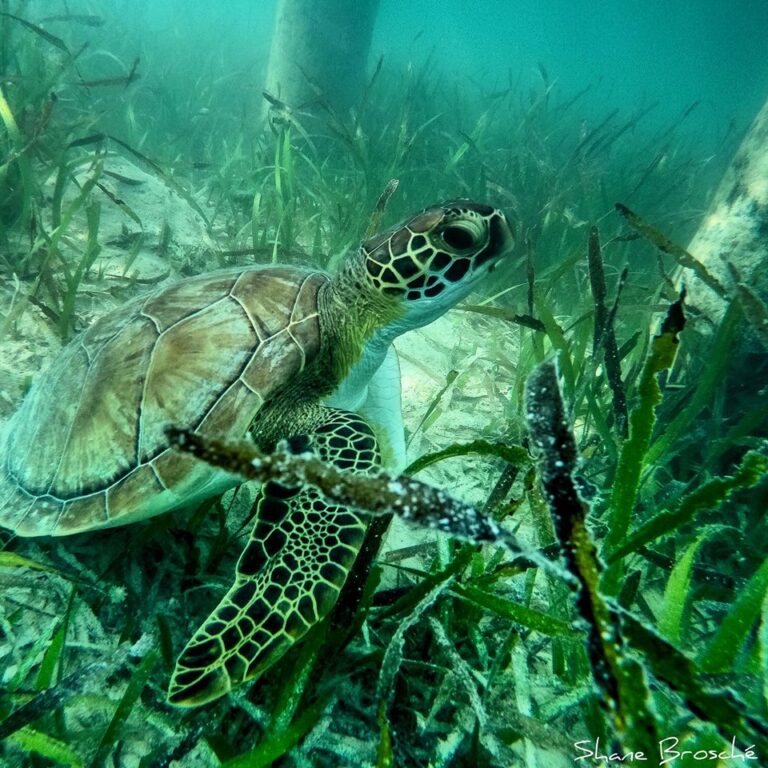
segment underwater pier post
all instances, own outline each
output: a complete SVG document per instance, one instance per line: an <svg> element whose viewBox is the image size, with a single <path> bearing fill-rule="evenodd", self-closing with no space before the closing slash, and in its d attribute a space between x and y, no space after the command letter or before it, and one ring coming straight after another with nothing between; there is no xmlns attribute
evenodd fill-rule
<svg viewBox="0 0 768 768"><path fill-rule="evenodd" d="M347 110L362 93L366 77L368 59L373 30L380 0L278 0L266 78L266 91L295 110L320 98L337 110Z"/></svg>
<svg viewBox="0 0 768 768"><path fill-rule="evenodd" d="M743 305L750 302L750 296L756 296L763 302L768 302L768 100L748 130L718 187L708 211L687 249L727 290L727 294L736 294ZM716 324L723 318L728 305L728 297L717 292L697 275L688 271L678 270L677 284L686 283L689 303L701 311L709 322Z"/></svg>
<svg viewBox="0 0 768 768"><path fill-rule="evenodd" d="M692 322L705 348L713 335L721 335L724 329L730 328L732 344L728 353L726 415L732 418L759 403L768 372L768 102L767 100L749 128L717 188L709 208L687 250L725 289L719 291L694 271L678 268L675 278L678 286L686 285L689 306L693 307ZM693 356L699 354L701 345L692 336L688 345ZM768 436L768 425L762 425L760 433Z"/></svg>

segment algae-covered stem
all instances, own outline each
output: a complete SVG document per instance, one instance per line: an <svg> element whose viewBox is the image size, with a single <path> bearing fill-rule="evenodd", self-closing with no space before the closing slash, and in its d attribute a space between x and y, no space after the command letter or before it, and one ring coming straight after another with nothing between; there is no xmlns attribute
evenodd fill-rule
<svg viewBox="0 0 768 768"><path fill-rule="evenodd" d="M577 611L588 627L587 647L597 683L603 692L601 699L616 727L616 735L636 749L641 746L650 755L658 741L658 728L648 704L650 699L645 667L683 698L688 708L702 720L717 723L723 733L734 734L764 751L768 750L765 726L748 712L748 707L729 689L712 690L698 665L641 620L601 593L599 583L602 567L585 522L587 505L579 496L573 476L578 456L573 436L567 424L554 362L546 362L535 369L526 385L526 413L533 451L536 455L541 481L565 555L566 565L582 586L577 602ZM671 364L678 334L684 325L683 296L671 305L646 367L652 381L660 369ZM643 664L636 658L638 652L642 654Z"/></svg>
<svg viewBox="0 0 768 768"><path fill-rule="evenodd" d="M351 506L374 517L394 514L407 522L448 533L455 537L477 543L495 543L503 546L515 556L521 556L571 582L572 578L536 551L524 544L490 517L439 489L407 476L394 476L382 471L372 475L346 473L319 459L312 453L291 453L288 442L281 442L273 454L262 453L253 442L213 440L187 430L170 427L165 431L171 445L208 463L248 479L262 483L273 481L289 487L310 486L317 488L327 500Z"/></svg>
<svg viewBox="0 0 768 768"><path fill-rule="evenodd" d="M587 650L595 681L602 693L600 701L622 741L636 742L632 745L646 747L647 735L653 731L653 722L642 703L642 695L637 694L638 681L632 679L635 669L625 655L617 616L611 604L599 592L599 581L601 569L594 543L586 526L587 503L580 497L574 477L578 456L575 440L567 422L554 361L539 364L528 378L525 395L525 410L532 451L536 457L541 485L551 512L556 533L562 548L566 569L581 587L576 596L576 609L587 631Z"/></svg>
<svg viewBox="0 0 768 768"><path fill-rule="evenodd" d="M585 620L590 633L589 641L590 653L598 682L608 687L611 698L615 700L617 693L597 630L600 623L608 617L596 617L596 606L589 593L597 587L598 567L593 546L586 531L585 520L588 507L579 494L573 478L578 455L574 438L567 424L554 361L548 361L537 366L527 379L525 393L525 412L532 452L536 459L541 486L551 513L557 539L562 549L566 570L575 577L581 588L577 600L577 609L581 618ZM580 549L588 549L594 564L590 566Z"/></svg>

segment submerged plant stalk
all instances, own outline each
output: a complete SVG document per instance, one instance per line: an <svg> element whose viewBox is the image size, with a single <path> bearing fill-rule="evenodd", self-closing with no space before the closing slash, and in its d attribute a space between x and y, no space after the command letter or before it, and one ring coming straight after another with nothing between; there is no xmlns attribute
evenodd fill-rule
<svg viewBox="0 0 768 768"><path fill-rule="evenodd" d="M710 273L704 265L685 249L672 241L660 231L646 222L636 213L621 203L615 203L615 208L625 219L632 228L663 252L672 256L680 266L691 270L707 285L721 297L727 297L727 291L717 278Z"/></svg>
<svg viewBox="0 0 768 768"><path fill-rule="evenodd" d="M678 337L685 325L684 302L685 294L683 290L679 299L671 305L658 335L654 337L650 354L641 372L639 384L639 402L630 415L629 437L622 447L616 472L609 508L609 530L605 544L608 555L620 544L629 530L631 518L639 488L642 471L647 464L647 455L656 419L656 410L662 399L662 392L657 378L660 373L670 368L675 358L679 341Z"/></svg>
<svg viewBox="0 0 768 768"><path fill-rule="evenodd" d="M619 350L613 326L619 296L610 312L606 304L607 290L603 265L602 250L597 227L592 226L589 234L588 253L589 274L595 308L595 318L593 344L593 356L596 365L600 350L604 349L604 363L607 380L613 395L613 407L618 434L626 438L628 419L626 396L622 382Z"/></svg>
<svg viewBox="0 0 768 768"><path fill-rule="evenodd" d="M168 428L166 432L171 445L210 464L248 479L263 483L271 480L290 487L311 486L318 489L328 500L350 506L374 517L387 516L393 514L410 523L448 533L455 537L477 543L493 543L502 545L515 556L523 556L570 582L570 576L536 551L524 544L490 517L439 489L404 475L394 477L383 471L372 475L358 475L341 471L317 458L311 453L292 454L280 444L273 454L262 453L254 443L245 441L233 442L210 439L187 430Z"/></svg>
<svg viewBox="0 0 768 768"><path fill-rule="evenodd" d="M581 497L573 477L578 458L575 440L568 426L554 361L539 364L528 378L525 395L525 412L533 451L536 457L541 484L551 512L556 534L562 548L566 569L579 584L576 600L576 608L587 629L587 650L596 683L602 694L600 701L620 738L635 750L652 748L655 723L647 707L648 693L642 667L625 653L617 614L611 603L600 593L599 582L602 569L593 540L586 526L587 504Z"/></svg>

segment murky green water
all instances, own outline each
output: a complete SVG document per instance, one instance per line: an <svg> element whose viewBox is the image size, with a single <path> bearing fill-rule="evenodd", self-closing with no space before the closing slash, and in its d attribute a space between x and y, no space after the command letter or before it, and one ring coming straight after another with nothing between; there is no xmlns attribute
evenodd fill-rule
<svg viewBox="0 0 768 768"><path fill-rule="evenodd" d="M766 440L768 73L763 50L768 14L756 3L572 4L283 0L279 3L20 2L0 2L0 763L10 766L374 766L759 765L768 753L766 698Z"/></svg>

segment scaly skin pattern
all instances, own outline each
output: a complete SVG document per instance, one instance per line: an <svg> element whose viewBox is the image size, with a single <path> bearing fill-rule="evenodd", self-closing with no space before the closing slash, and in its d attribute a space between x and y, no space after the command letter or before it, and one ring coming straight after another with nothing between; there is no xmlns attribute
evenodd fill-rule
<svg viewBox="0 0 768 768"><path fill-rule="evenodd" d="M320 290L319 305L322 333L321 352L305 377L316 377L313 385L288 386L258 416L251 432L260 446L272 447L279 436L302 434L320 458L346 471L367 473L380 468L380 458L373 431L363 419L342 410L324 408L312 399L302 399L302 393L328 391L327 381L342 382L362 361L378 332L418 326L423 317L430 319L436 310L456 303L453 297L466 295L473 271L499 258L508 244L506 222L499 212L486 206L428 210L400 226L363 244L355 258L350 258L337 276ZM274 482L264 485L251 538L240 559L234 585L180 655L169 689L169 702L182 706L197 706L219 697L240 683L262 674L297 640L332 609L365 537L366 521L354 509L325 502L314 488L287 490ZM439 225L445 226L441 237L433 235ZM418 304L428 305L421 313Z"/></svg>
<svg viewBox="0 0 768 768"><path fill-rule="evenodd" d="M328 462L346 471L370 473L382 465L377 434L388 437L384 424L368 423L352 410L364 411L369 388L398 335L431 322L468 295L512 246L512 234L503 213L489 205L460 200L435 205L361 244L333 276L290 267L251 267L188 278L137 299L100 320L66 347L45 374L39 377L0 442L0 524L22 536L65 535L133 522L218 494L237 483L236 477L170 449L164 430L171 425L213 438L238 441L248 435L266 452L284 438L308 447ZM169 701L182 707L202 704L261 674L333 607L363 540L367 525L356 510L324 501L315 488L286 488L272 481L262 489L253 530L237 566L234 584L180 655L170 686Z"/></svg>
<svg viewBox="0 0 768 768"><path fill-rule="evenodd" d="M288 488L272 481L263 486L257 508L257 521L237 565L235 583L179 656L167 696L172 704L187 706L199 705L223 695L236 685L259 675L332 609L364 538L367 525L366 519L354 510L326 502L314 488ZM325 408L322 421L303 446L294 444L294 448L313 450L323 460L345 471L364 474L379 468L377 441L367 424L353 413Z"/></svg>

